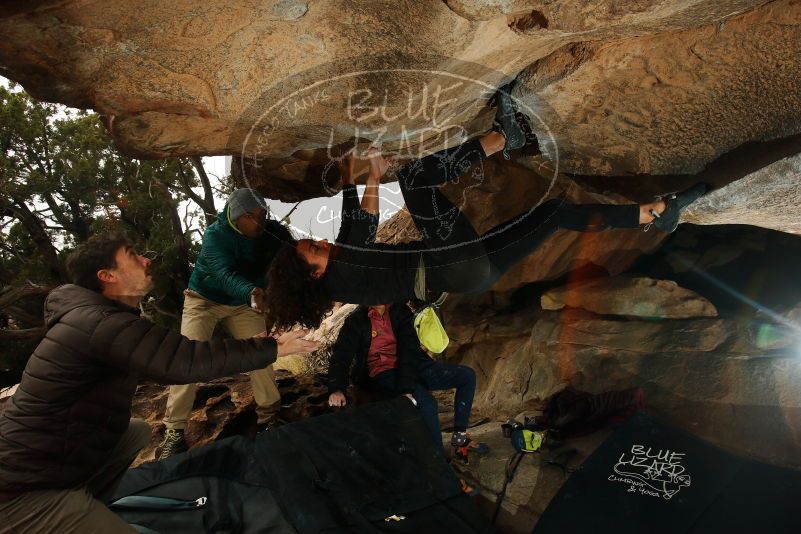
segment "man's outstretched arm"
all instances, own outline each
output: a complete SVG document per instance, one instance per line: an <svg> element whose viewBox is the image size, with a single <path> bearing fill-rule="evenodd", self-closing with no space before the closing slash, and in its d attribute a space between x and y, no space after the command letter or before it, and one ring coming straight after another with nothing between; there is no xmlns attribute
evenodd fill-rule
<svg viewBox="0 0 801 534"><path fill-rule="evenodd" d="M276 339L264 334L246 340L222 339L213 339L209 341L195 341L182 336L177 330L161 327L134 314L121 312L110 314L100 322L90 339L89 354L109 365L138 374L164 384L179 384L199 382L263 368L272 363L280 356L316 350L318 343L301 339L308 331L289 332Z"/></svg>

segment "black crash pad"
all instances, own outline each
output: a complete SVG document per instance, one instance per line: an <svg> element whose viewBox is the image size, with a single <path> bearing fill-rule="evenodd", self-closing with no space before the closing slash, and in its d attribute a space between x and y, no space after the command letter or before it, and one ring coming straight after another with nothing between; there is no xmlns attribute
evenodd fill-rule
<svg viewBox="0 0 801 534"><path fill-rule="evenodd" d="M301 534L324 532L446 532L451 528L461 533L488 532L487 522L478 512L471 499L461 492L457 478L432 442L417 409L406 398L396 398L275 428L257 435L255 441L240 437L226 439L165 460L130 470L120 484L115 499L133 495L145 495L190 500L206 497L205 507L186 511L114 510L127 521L160 533L201 532L296 532Z"/></svg>
<svg viewBox="0 0 801 534"><path fill-rule="evenodd" d="M583 532L625 534L706 534L719 532L729 534L748 533L801 534L801 506L797 503L801 490L801 472L774 466L731 454L681 430L668 426L642 413L636 415L618 429L587 459L558 492L534 528L536 534ZM754 439L770 439L767 435Z"/></svg>

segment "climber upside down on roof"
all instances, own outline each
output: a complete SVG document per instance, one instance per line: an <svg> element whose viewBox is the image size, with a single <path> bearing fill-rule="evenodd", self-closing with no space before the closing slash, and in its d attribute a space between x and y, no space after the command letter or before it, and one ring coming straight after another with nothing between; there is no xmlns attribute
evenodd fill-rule
<svg viewBox="0 0 801 534"><path fill-rule="evenodd" d="M286 243L277 253L270 266L265 299L267 322L280 330L299 325L317 327L336 302L370 305L419 299L425 300L428 293L478 293L487 290L521 260L530 254L558 229L593 232L616 228L636 228L643 224L671 233L678 224L681 210L703 194L706 188L702 183L667 199L644 204L615 205L601 204L572 204L562 199L549 200L498 225L479 237L465 215L439 191L441 186L457 180L474 165L497 153L522 147L527 140L507 90L501 90L496 121L499 128L480 137L396 168L393 160L374 147L368 151L369 171L366 189L360 206L352 175L354 154L346 154L340 167L343 174L342 226L334 244L324 240L302 239ZM393 171L413 221L422 236L422 240L401 244L375 243L378 220L378 185L389 170Z"/></svg>

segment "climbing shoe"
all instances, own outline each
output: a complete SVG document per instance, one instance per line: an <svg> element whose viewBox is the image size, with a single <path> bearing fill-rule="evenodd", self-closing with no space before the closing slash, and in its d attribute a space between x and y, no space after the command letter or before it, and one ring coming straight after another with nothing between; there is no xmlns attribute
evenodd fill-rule
<svg viewBox="0 0 801 534"><path fill-rule="evenodd" d="M497 97L497 109L495 121L498 126L500 131L506 137L506 144L503 151L504 158L509 159L508 151L517 149L523 147L526 142L526 136L524 131L516 118L516 113L511 95L512 81L508 84L498 89Z"/></svg>
<svg viewBox="0 0 801 534"><path fill-rule="evenodd" d="M184 430L168 429L165 432L164 438L160 445L160 452L157 459L162 460L179 453L185 452L187 449L186 443L184 439Z"/></svg>
<svg viewBox="0 0 801 534"><path fill-rule="evenodd" d="M454 457L460 460L465 464L469 463L469 457L470 453L482 455L489 452L489 448L485 443L477 442L471 438L469 434L465 432L453 432L451 440L451 445L454 449Z"/></svg>
<svg viewBox="0 0 801 534"><path fill-rule="evenodd" d="M471 497L477 496L480 493L477 489L467 483L464 479L460 478L459 481L462 492Z"/></svg>
<svg viewBox="0 0 801 534"><path fill-rule="evenodd" d="M672 193L661 198L667 206L661 214L652 209L651 214L655 219L644 229L646 230L652 226L666 233L671 233L676 230L679 223L681 212L694 201L703 196L707 189L706 184L700 183L690 188L678 193Z"/></svg>

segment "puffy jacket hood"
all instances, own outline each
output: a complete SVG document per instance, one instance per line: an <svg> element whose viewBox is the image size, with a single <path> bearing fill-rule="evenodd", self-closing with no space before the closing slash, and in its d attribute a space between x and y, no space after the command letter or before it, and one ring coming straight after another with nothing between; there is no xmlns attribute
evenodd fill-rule
<svg viewBox="0 0 801 534"><path fill-rule="evenodd" d="M240 235L246 237L234 227L232 222L229 218L229 207L227 202L223 208L221 212L218 213L217 217L217 221L219 221L221 229L225 231L229 232L235 235Z"/></svg>
<svg viewBox="0 0 801 534"><path fill-rule="evenodd" d="M67 313L78 307L96 305L117 306L125 308L128 311L138 312L139 311L121 303L108 299L101 294L83 287L72 284L66 284L56 288L50 292L45 301L44 310L44 320L48 328L52 327L58 321Z"/></svg>

